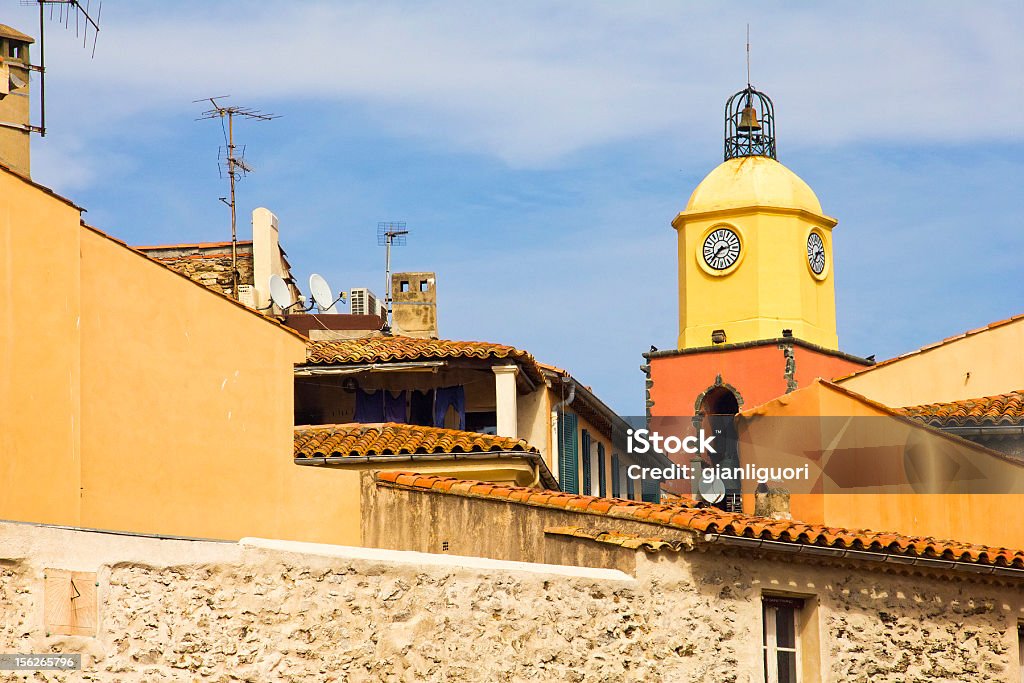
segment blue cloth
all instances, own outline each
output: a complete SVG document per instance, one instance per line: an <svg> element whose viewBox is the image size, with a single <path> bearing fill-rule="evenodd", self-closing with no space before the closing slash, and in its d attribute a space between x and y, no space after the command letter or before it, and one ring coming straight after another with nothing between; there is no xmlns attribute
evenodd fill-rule
<svg viewBox="0 0 1024 683"><path fill-rule="evenodd" d="M407 424L406 407L406 391L403 390L394 395L389 391L384 392L383 404L384 421L403 424Z"/></svg>
<svg viewBox="0 0 1024 683"><path fill-rule="evenodd" d="M462 386L440 388L435 391L434 412L434 427L445 427L445 416L450 406L454 408L458 415L459 424L457 428L460 430L465 430L465 392Z"/></svg>
<svg viewBox="0 0 1024 683"><path fill-rule="evenodd" d="M384 397L384 392L380 390L373 392L364 392L362 389L356 388L356 405L353 421L359 423L379 423L385 421Z"/></svg>

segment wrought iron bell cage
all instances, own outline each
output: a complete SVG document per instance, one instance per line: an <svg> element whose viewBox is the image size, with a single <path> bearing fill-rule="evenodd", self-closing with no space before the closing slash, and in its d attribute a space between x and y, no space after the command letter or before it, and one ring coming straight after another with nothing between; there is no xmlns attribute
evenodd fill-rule
<svg viewBox="0 0 1024 683"><path fill-rule="evenodd" d="M776 145L773 104L769 97L748 84L747 88L731 96L727 101L725 107L724 160L739 157L766 156L776 160Z"/></svg>

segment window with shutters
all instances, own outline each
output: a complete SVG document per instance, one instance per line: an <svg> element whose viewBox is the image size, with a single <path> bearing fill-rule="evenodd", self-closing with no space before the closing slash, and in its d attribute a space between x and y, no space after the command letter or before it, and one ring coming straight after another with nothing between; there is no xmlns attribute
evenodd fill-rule
<svg viewBox="0 0 1024 683"><path fill-rule="evenodd" d="M604 444L599 442L597 446L598 472L598 482L599 490L598 492L601 497L607 497L608 493L607 488L607 473L606 454Z"/></svg>
<svg viewBox="0 0 1024 683"><path fill-rule="evenodd" d="M803 607L803 600L783 597L763 596L762 600L763 612L763 658L766 683L800 683L799 663L800 659L798 633L798 628L800 613Z"/></svg>
<svg viewBox="0 0 1024 683"><path fill-rule="evenodd" d="M621 478L619 456L613 453L611 461L612 465L611 469L612 481L612 496L617 498L621 496Z"/></svg>
<svg viewBox="0 0 1024 683"><path fill-rule="evenodd" d="M575 494L579 492L578 476L579 458L579 448L577 427L578 423L577 415L569 413L561 413L558 418L559 446L559 480L562 491Z"/></svg>
<svg viewBox="0 0 1024 683"><path fill-rule="evenodd" d="M591 438L587 429L581 430L580 449L582 456L582 471L583 483L581 491L583 495L592 495L591 450Z"/></svg>
<svg viewBox="0 0 1024 683"><path fill-rule="evenodd" d="M631 500L635 500L635 490L634 479L629 477L627 473L626 484L626 497Z"/></svg>

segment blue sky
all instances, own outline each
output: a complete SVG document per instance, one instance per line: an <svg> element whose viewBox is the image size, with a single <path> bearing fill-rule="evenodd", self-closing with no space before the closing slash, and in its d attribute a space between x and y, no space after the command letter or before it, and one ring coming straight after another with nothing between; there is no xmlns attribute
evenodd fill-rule
<svg viewBox="0 0 1024 683"><path fill-rule="evenodd" d="M338 289L383 288L383 255L374 235L379 220L406 220L413 234L393 259L398 270L437 270L441 336L512 343L572 372L624 415L643 413L642 351L673 346L677 332L675 235L669 224L698 181L720 162L723 100L745 84L744 31L751 23L753 83L776 101L779 159L813 186L826 212L837 218L835 257L840 343L847 352L884 358L1024 310L1024 236L1020 216L1024 90L1020 73L1022 20L1018 3L860 3L856 7L799 3L760 4L563 2L559 3L108 2L95 60L65 28L48 23L48 137L34 140L33 177L88 208L87 221L133 244L222 240L231 234L216 162L222 132L215 121L196 121L204 96L232 94L231 102L283 115L278 121L241 123L236 134L256 172L239 184L240 232L246 237L251 208L265 205L279 215L283 242L300 278L319 271ZM0 20L37 34L34 12L10 0Z"/></svg>

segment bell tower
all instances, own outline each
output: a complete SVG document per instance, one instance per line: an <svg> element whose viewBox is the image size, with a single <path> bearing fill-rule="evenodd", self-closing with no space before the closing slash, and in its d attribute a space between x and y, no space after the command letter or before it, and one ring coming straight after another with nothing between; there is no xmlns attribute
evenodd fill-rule
<svg viewBox="0 0 1024 683"><path fill-rule="evenodd" d="M31 37L0 23L0 163L25 176L30 174L30 135L33 129L30 125L29 76L30 71L29 46L35 41Z"/></svg>
<svg viewBox="0 0 1024 683"><path fill-rule="evenodd" d="M775 108L768 96L749 85L729 98L725 105L724 160L694 190L686 206L671 222L678 236L679 350L791 337L828 349L837 349L832 247L832 230L838 222L824 213L811 187L776 159Z"/></svg>

